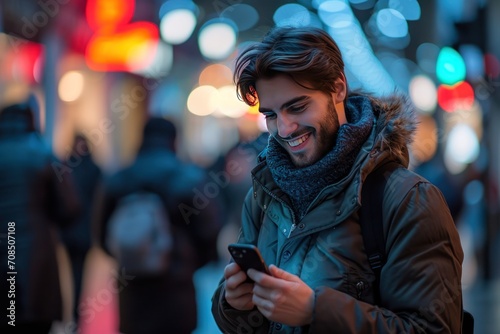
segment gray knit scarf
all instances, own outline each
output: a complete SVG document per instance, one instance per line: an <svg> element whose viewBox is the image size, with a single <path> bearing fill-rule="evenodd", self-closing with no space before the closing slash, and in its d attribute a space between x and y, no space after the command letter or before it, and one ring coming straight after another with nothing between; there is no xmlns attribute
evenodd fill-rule
<svg viewBox="0 0 500 334"><path fill-rule="evenodd" d="M304 167L296 167L292 162L289 155L271 135L269 140L266 160L272 175L277 184L291 199L295 213L302 218L310 204L323 188L340 180L349 173L362 146L371 132L374 115L370 101L367 97L358 96L348 98L346 112L347 123L340 127L332 150L314 164Z"/></svg>

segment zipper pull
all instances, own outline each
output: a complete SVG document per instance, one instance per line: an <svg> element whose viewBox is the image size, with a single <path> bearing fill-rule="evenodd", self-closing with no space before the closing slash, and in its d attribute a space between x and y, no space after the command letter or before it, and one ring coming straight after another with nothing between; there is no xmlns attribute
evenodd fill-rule
<svg viewBox="0 0 500 334"><path fill-rule="evenodd" d="M359 281L356 285L357 297L358 300L361 300L362 294L365 289L365 285L363 281Z"/></svg>
<svg viewBox="0 0 500 334"><path fill-rule="evenodd" d="M296 228L296 224L294 222L291 226L289 233L287 238L290 238L291 234L295 229Z"/></svg>

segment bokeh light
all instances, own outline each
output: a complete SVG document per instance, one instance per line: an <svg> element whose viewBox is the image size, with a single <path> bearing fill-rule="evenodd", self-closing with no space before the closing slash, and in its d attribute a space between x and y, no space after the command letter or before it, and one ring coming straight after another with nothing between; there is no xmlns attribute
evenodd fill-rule
<svg viewBox="0 0 500 334"><path fill-rule="evenodd" d="M58 91L59 97L62 101L67 102L72 102L77 100L82 94L84 87L84 77L82 73L78 71L69 71L64 74L61 78L58 85Z"/></svg>
<svg viewBox="0 0 500 334"><path fill-rule="evenodd" d="M218 96L218 91L215 87L207 85L203 85L195 88L188 96L187 105L188 110L193 114L200 116L204 116L209 115L215 112L217 108Z"/></svg>
<svg viewBox="0 0 500 334"><path fill-rule="evenodd" d="M167 13L161 18L160 25L160 33L163 40L171 44L175 45L183 43L189 39L193 32L197 23L196 17L193 11L186 9L176 9Z"/></svg>
<svg viewBox="0 0 500 334"><path fill-rule="evenodd" d="M464 61L461 55L454 49L450 47L443 47L440 52L437 59L436 68L436 74L440 82L447 85L453 85L459 82L464 80L466 75L466 69Z"/></svg>
<svg viewBox="0 0 500 334"><path fill-rule="evenodd" d="M483 133L483 113L482 108L480 103L475 102L471 108L467 109L460 109L453 113L449 113L443 114L444 123L442 126L445 132L445 133L449 133L456 125L460 124L464 124L470 127L474 132L477 138L481 140Z"/></svg>
<svg viewBox="0 0 500 334"><path fill-rule="evenodd" d="M449 132L444 154L444 162L447 169L453 174L458 174L465 170L466 166L478 158L480 148L478 139L471 127L465 124L458 124Z"/></svg>
<svg viewBox="0 0 500 334"><path fill-rule="evenodd" d="M389 0L388 7L392 9L396 10L401 13L406 20L413 21L419 20L421 15L421 9L419 4L417 0Z"/></svg>
<svg viewBox="0 0 500 334"><path fill-rule="evenodd" d="M472 87L468 82L463 81L453 85L447 85L443 84L439 85L438 90L438 103L440 107L444 110L448 112L453 112L459 109L463 109L467 110L471 108L474 102L474 91Z"/></svg>
<svg viewBox="0 0 500 334"><path fill-rule="evenodd" d="M464 44L459 47L459 52L463 58L466 69L466 76L468 80L473 81L481 80L484 76L484 67L483 54L481 50L478 46L470 44Z"/></svg>
<svg viewBox="0 0 500 334"><path fill-rule="evenodd" d="M424 115L420 114L418 117L418 124L414 139L411 145L411 152L412 158L416 160L416 164L420 164L425 162L431 159L435 154L437 150L438 144L438 130L436 122L432 116L428 115Z"/></svg>
<svg viewBox="0 0 500 334"><path fill-rule="evenodd" d="M290 3L281 6L276 10L273 16L273 19L277 27L278 26L295 26L297 27L310 25L311 21L311 16L307 8L299 4Z"/></svg>
<svg viewBox="0 0 500 334"><path fill-rule="evenodd" d="M393 38L400 38L405 37L408 33L408 26L407 22L404 17L399 11L392 9L383 9L376 13L376 21L377 27L382 34L388 37Z"/></svg>
<svg viewBox="0 0 500 334"><path fill-rule="evenodd" d="M170 72L172 68L174 60L173 53L173 48L171 45L161 41L157 41L159 42L153 46L151 46L150 50L154 50L152 54L152 59L147 63L143 63L139 58L139 62L137 64L133 63L138 60L133 58L128 64L130 72L149 78L162 79L166 77Z"/></svg>
<svg viewBox="0 0 500 334"><path fill-rule="evenodd" d="M209 60L221 60L227 58L233 51L236 45L237 33L235 25L232 21L225 19L226 20L213 19L206 23L200 30L198 38L198 43L201 54Z"/></svg>
<svg viewBox="0 0 500 334"><path fill-rule="evenodd" d="M344 28L352 25L355 21L352 11L349 6L345 3L341 1L337 0L331 1L325 1L320 4L318 8L318 15L324 24L332 28Z"/></svg>
<svg viewBox="0 0 500 334"><path fill-rule="evenodd" d="M436 45L432 43L421 43L417 48L416 55L417 63L422 70L429 74L433 74L436 73L436 65L438 57L440 52L440 48Z"/></svg>
<svg viewBox="0 0 500 334"><path fill-rule="evenodd" d="M233 85L228 85L219 88L217 98L217 111L223 115L232 118L237 118L242 117L246 113L249 108L247 104L237 98L236 91L236 87Z"/></svg>
<svg viewBox="0 0 500 334"><path fill-rule="evenodd" d="M212 64L205 67L202 71L199 76L199 85L210 85L216 87L216 88L231 84L232 82L232 72L230 68L225 65L221 64Z"/></svg>
<svg viewBox="0 0 500 334"><path fill-rule="evenodd" d="M419 111L426 113L432 113L435 109L437 105L437 91L435 83L426 75L417 75L412 78L410 82L409 89L409 94L413 104L417 107Z"/></svg>
<svg viewBox="0 0 500 334"><path fill-rule="evenodd" d="M135 0L87 0L86 7L86 15L87 21L90 27L95 30L98 30L102 28L107 28L127 24L133 18L135 7Z"/></svg>
<svg viewBox="0 0 500 334"><path fill-rule="evenodd" d="M258 22L260 17L258 12L255 8L248 4L242 4L240 3L229 6L222 11L220 17L232 20L237 26L239 31L245 31L254 27Z"/></svg>

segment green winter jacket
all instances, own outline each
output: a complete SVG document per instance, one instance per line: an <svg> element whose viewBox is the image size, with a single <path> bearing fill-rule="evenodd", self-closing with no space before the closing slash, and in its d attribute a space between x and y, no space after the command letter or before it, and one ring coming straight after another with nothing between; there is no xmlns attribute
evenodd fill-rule
<svg viewBox="0 0 500 334"><path fill-rule="evenodd" d="M219 328L226 333L460 333L462 304L461 269L463 254L459 236L443 196L438 189L423 178L409 191L402 192L398 184L412 172L406 169L397 169L388 180L383 199L384 227L387 259L380 276L380 305L374 305L373 283L375 278L365 254L359 221L359 207L370 198L361 198L361 190L366 176L378 166L393 159L408 167L408 146L415 128L414 116L402 99L395 97L384 101L371 99L375 117L371 135L362 148L349 174L339 182L324 188L310 205L304 217L298 221L287 197L274 182L264 157L252 172L253 186L244 203L242 226L238 242L257 245L268 265L273 264L299 277L316 291L312 324L297 329L268 321L256 308L251 311L240 311L232 308L224 299L224 278L214 293L212 312Z"/></svg>

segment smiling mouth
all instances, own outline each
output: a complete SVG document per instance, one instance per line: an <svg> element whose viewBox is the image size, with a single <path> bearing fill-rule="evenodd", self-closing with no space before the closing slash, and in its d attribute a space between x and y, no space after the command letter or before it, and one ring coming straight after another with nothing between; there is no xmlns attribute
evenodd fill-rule
<svg viewBox="0 0 500 334"><path fill-rule="evenodd" d="M288 141L286 141L290 147L294 147L298 146L304 142L309 138L310 134L306 134L296 139Z"/></svg>

